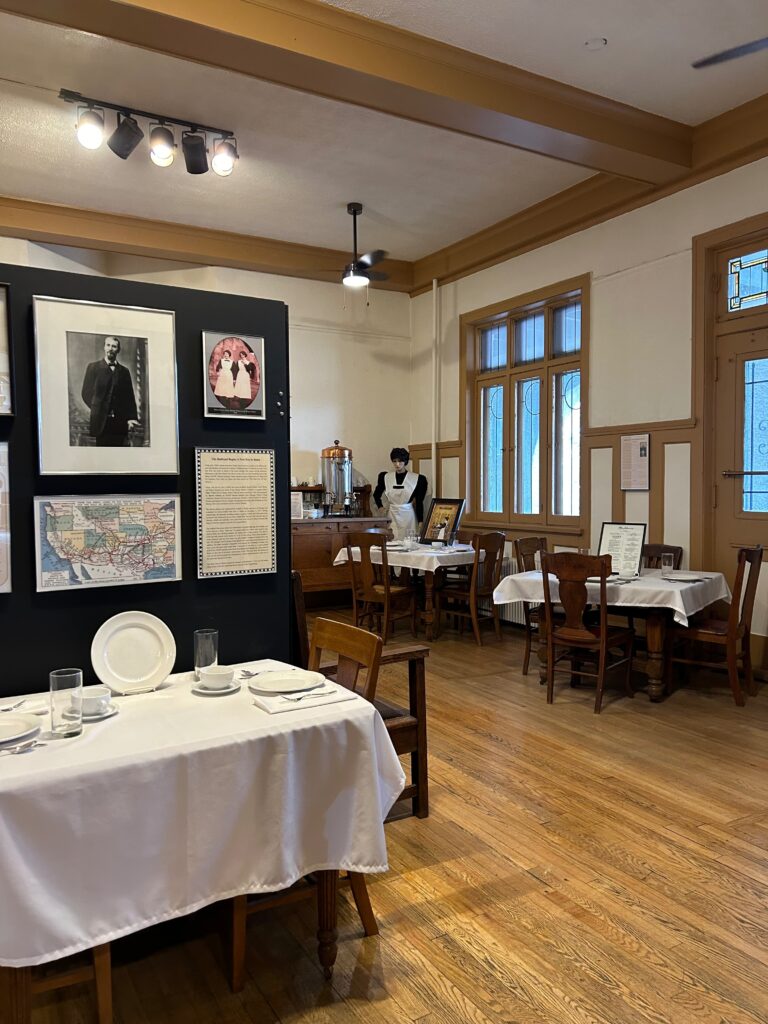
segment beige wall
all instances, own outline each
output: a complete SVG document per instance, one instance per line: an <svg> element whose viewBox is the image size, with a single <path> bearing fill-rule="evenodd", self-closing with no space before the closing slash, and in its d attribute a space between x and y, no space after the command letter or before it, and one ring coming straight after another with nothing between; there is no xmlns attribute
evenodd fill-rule
<svg viewBox="0 0 768 1024"><path fill-rule="evenodd" d="M319 475L319 451L338 438L353 449L355 470L367 479L375 480L376 474L388 465L388 452L393 445L408 444L410 405L409 380L411 368L409 298L403 294L371 290L369 307L362 295L353 295L336 285L216 267L193 266L152 259L33 244L24 241L0 238L0 263L10 263L182 287L196 288L279 300L289 305L292 472L299 480Z"/></svg>

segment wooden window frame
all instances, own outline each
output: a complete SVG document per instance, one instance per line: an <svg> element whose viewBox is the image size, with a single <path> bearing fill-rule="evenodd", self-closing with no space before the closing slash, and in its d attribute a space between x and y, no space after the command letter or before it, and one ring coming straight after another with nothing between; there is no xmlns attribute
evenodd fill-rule
<svg viewBox="0 0 768 1024"><path fill-rule="evenodd" d="M464 403L462 421L466 467L467 523L517 531L546 530L552 533L582 533L587 512L584 434L588 424L587 412L589 341L589 275L582 275L462 316ZM557 515L553 512L554 442L553 384L555 373L578 369L581 376L580 466L579 471L580 496L578 516ZM514 512L516 459L515 409L517 381L535 377L541 379L539 484L540 512L531 514ZM485 381L498 383L500 378L505 379L504 472L504 511L500 513L482 512L481 507L480 480L480 389ZM514 322L541 310L545 317L545 351L543 360L515 364ZM577 298L581 304L581 347L579 352L554 356L554 310L572 303ZM507 322L507 361L506 366L485 371L480 370L481 330L503 321Z"/></svg>

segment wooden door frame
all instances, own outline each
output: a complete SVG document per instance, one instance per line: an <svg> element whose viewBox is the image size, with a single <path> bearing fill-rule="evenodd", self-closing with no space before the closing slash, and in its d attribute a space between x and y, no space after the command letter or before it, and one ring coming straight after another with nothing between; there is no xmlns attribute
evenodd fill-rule
<svg viewBox="0 0 768 1024"><path fill-rule="evenodd" d="M723 250L742 245L746 247L768 235L768 211L717 229L693 238L693 320L692 324L693 344L693 409L695 424L691 441L692 490L691 495L691 564L708 567L714 564L715 488L717 484L715 464L715 401L717 305L726 282L719 278L718 257ZM744 329L749 329L745 318Z"/></svg>

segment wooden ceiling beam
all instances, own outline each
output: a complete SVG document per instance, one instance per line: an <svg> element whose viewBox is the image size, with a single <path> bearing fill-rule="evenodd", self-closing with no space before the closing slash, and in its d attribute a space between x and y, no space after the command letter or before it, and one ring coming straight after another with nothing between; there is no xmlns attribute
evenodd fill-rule
<svg viewBox="0 0 768 1024"><path fill-rule="evenodd" d="M155 0L0 0L0 10L101 35L131 44L452 131L544 155L551 158L644 183L661 184L682 176L692 165L692 131L688 126L427 38L309 0Z"/></svg>
<svg viewBox="0 0 768 1024"><path fill-rule="evenodd" d="M11 197L0 196L0 236L17 237L40 243L72 246L101 251L124 253L199 265L221 266L340 284L342 271L349 259L349 253L211 229L30 201ZM390 274L389 281L376 284L375 288L408 292L412 286L412 264L405 261L387 260L376 267Z"/></svg>

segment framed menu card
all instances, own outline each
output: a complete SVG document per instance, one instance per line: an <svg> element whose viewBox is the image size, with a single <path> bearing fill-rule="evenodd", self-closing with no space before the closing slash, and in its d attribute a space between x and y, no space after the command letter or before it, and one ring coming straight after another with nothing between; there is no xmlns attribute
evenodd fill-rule
<svg viewBox="0 0 768 1024"><path fill-rule="evenodd" d="M642 551L645 540L647 524L642 523L603 522L601 531L598 555L610 554L612 558L612 571L623 577L639 575L642 559Z"/></svg>

